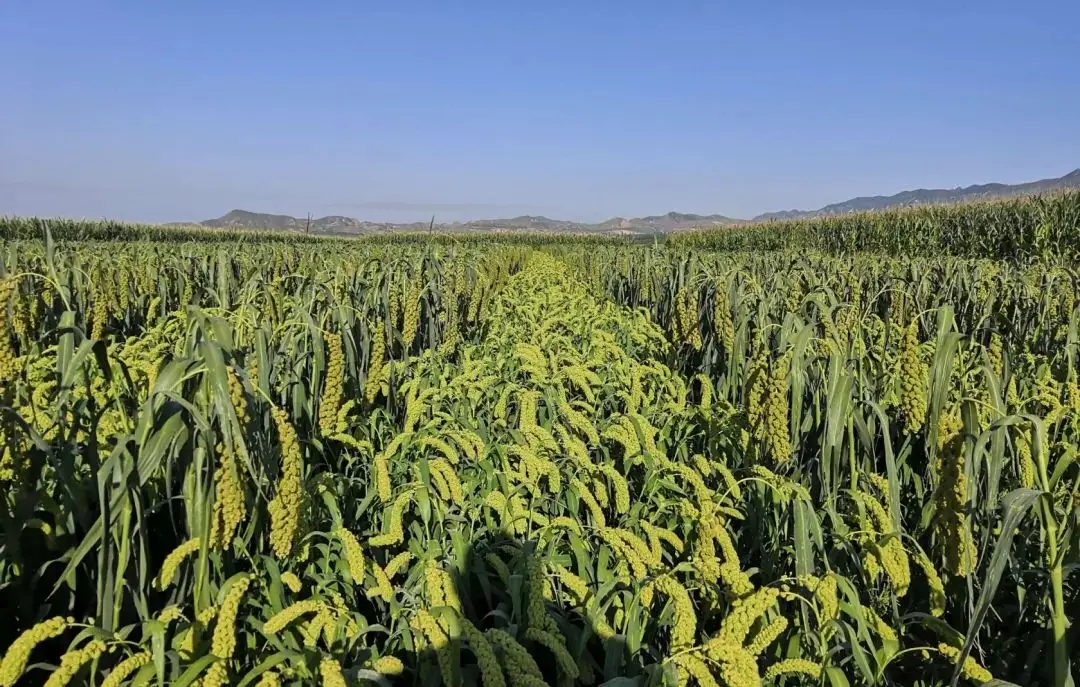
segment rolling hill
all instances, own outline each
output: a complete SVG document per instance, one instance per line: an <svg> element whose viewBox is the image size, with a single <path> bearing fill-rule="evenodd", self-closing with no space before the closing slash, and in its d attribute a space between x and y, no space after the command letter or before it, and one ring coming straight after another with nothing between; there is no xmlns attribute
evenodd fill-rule
<svg viewBox="0 0 1080 687"><path fill-rule="evenodd" d="M752 220L756 222L805 218L928 204L945 204L1044 193L1063 189L1080 188L1080 167L1070 173L1060 177L1012 185L993 183L948 189L919 189L906 191L889 196L858 197L810 211L794 210L766 213L757 216Z"/></svg>
<svg viewBox="0 0 1080 687"><path fill-rule="evenodd" d="M519 232L627 234L644 234L667 233L690 229L805 218L919 205L956 203L1050 192L1058 190L1080 188L1080 168L1064 176L1013 185L992 183L947 189L915 189L888 196L859 197L813 210L793 210L765 213L748 220L738 219L716 214L705 215L671 212L665 214L635 218L614 218L598 223L586 223L527 215L510 218L474 220L465 222L435 223L432 229L445 232ZM370 221L335 215L310 220L284 215L261 213L235 209L221 217L200 222L205 227L263 229L290 231L309 231L319 234L368 234L400 231L411 232L428 231L429 222L397 223Z"/></svg>
<svg viewBox="0 0 1080 687"><path fill-rule="evenodd" d="M436 223L432 228L437 231L460 232L525 232L635 234L662 233L700 227L738 224L744 221L717 215L702 215L671 212L665 215L629 219L615 218L595 224L553 219L541 216L522 216L511 218L475 220L466 222ZM310 232L320 234L367 234L397 231L427 231L430 226L428 222L400 223L376 222L340 216L328 216L310 220ZM201 227L240 228L303 231L308 230L308 220L291 216L252 212L236 209L221 217L200 222Z"/></svg>

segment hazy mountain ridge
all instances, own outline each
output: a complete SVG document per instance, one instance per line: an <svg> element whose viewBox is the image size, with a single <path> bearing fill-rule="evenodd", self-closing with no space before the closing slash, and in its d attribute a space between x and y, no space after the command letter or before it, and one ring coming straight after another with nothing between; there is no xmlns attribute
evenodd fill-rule
<svg viewBox="0 0 1080 687"><path fill-rule="evenodd" d="M920 189L905 191L889 196L876 196L858 197L839 203L831 204L816 210L793 210L765 213L754 217L753 222L807 218L930 204L947 204L1042 193L1063 189L1080 188L1080 167L1065 176L1012 185L997 183L991 183L951 189Z"/></svg>
<svg viewBox="0 0 1080 687"><path fill-rule="evenodd" d="M615 218L599 223L586 223L553 219L541 216L522 216L511 218L475 220L465 222L435 223L433 227L427 222L402 223L376 222L340 216L328 216L310 219L310 232L321 234L367 234L397 231L410 232L433 230L448 232L509 232L518 231L564 233L663 233L712 225L719 226L743 223L743 221L718 215L697 215L671 212L665 215L629 219ZM259 213L236 209L219 218L203 221L198 224L208 227L264 229L294 231L308 231L308 219L276 214Z"/></svg>
<svg viewBox="0 0 1080 687"><path fill-rule="evenodd" d="M367 234L393 232L418 232L432 229L444 232L527 232L623 234L667 233L713 226L727 226L758 222L806 218L929 204L944 204L1043 193L1064 189L1080 189L1080 167L1065 176L1012 185L991 183L952 189L915 189L888 196L859 197L813 210L793 210L765 213L746 221L717 214L704 215L672 212L666 214L634 218L617 217L598 223L587 223L525 215L511 218L474 220L465 222L435 223L433 227L427 222L400 223L367 221L343 216L328 216L310 220L290 216L255 212L236 209L219 218L202 221L198 224L207 227L261 229L309 232L320 234Z"/></svg>

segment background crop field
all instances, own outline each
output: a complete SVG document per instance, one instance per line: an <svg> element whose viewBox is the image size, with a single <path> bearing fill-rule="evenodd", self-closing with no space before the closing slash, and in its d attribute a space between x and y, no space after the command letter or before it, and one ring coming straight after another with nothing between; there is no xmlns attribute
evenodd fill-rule
<svg viewBox="0 0 1080 687"><path fill-rule="evenodd" d="M0 685L221 685L665 685L1073 685L1080 676L1080 463L1079 303L1080 193L1049 197L760 225L687 234L647 244L611 239L413 235L347 240L276 234L12 219L0 220L0 641Z"/></svg>

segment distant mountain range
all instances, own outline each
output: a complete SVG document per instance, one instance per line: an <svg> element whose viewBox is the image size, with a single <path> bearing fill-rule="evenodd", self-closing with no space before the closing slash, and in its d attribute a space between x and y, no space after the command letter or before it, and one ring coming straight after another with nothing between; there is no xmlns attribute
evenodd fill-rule
<svg viewBox="0 0 1080 687"><path fill-rule="evenodd" d="M1080 188L1080 167L1065 176L1012 185L993 183L950 189L921 189L906 191L890 196L857 197L840 203L828 205L817 210L807 211L794 210L765 213L754 218L753 222L806 218L929 204L946 204L1043 193L1058 190Z"/></svg>
<svg viewBox="0 0 1080 687"><path fill-rule="evenodd" d="M815 217L918 205L954 203L1034 194L1066 189L1080 189L1080 168L1064 176L1014 185L994 183L951 189L921 189L906 191L890 196L859 197L813 210L793 210L760 214L750 220L738 219L716 214L703 215L672 212L662 215L626 219L617 217L598 223L584 223L533 216L434 224L433 229L445 232L496 232L596 233L614 235L669 233L689 229L737 225L741 224ZM426 222L404 223L373 222L342 216L329 216L310 220L289 216L233 210L222 217L203 221L200 225L208 227L261 229L309 232L320 234L369 234L402 231L412 232L427 231L430 225Z"/></svg>
<svg viewBox="0 0 1080 687"><path fill-rule="evenodd" d="M600 233L609 235L666 233L693 228L739 224L745 221L717 215L702 215L671 212L665 215L629 219L615 218L599 223L585 223L553 219L541 216L521 216L512 218L476 220L466 222L436 223L432 227L428 222L398 223L366 221L342 216L330 216L309 220L290 216L259 213L242 210L233 210L219 218L198 223L207 227L282 230L329 234L369 234L393 232L422 232L431 229L443 232L496 232Z"/></svg>

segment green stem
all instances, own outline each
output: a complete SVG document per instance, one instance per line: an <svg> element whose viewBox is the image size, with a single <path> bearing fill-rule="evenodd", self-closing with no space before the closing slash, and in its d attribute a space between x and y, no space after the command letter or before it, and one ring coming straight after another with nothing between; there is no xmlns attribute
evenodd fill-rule
<svg viewBox="0 0 1080 687"><path fill-rule="evenodd" d="M1052 616L1051 620L1054 645L1054 687L1066 687L1069 681L1069 665L1067 649L1067 622L1064 605L1062 560L1058 553L1058 524L1053 512L1053 498L1048 469L1046 452L1042 448L1040 440L1036 456L1040 482L1044 493L1041 498L1041 514L1043 521L1043 527L1047 537L1047 554L1050 567L1050 577Z"/></svg>
<svg viewBox="0 0 1080 687"><path fill-rule="evenodd" d="M1050 564L1050 580L1052 612L1052 630L1054 645L1054 687L1065 687L1068 681L1068 660L1066 631L1067 627L1063 590L1063 574L1061 557L1059 557L1057 544L1058 526L1053 516L1052 506L1048 496L1044 496L1042 503L1042 513L1048 544L1047 552Z"/></svg>
<svg viewBox="0 0 1080 687"><path fill-rule="evenodd" d="M858 491L858 478L859 474L855 449L854 425L853 418L849 417L847 424L847 439L849 459L850 481L852 491Z"/></svg>
<svg viewBox="0 0 1080 687"><path fill-rule="evenodd" d="M125 574L130 552L129 548L131 536L131 506L130 501L124 504L123 522L120 540L120 547L117 554L118 562L114 587L114 603L112 623L112 628L119 628L120 618L123 606L122 597L126 579Z"/></svg>

